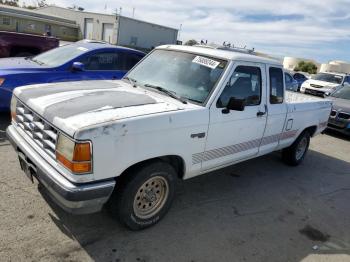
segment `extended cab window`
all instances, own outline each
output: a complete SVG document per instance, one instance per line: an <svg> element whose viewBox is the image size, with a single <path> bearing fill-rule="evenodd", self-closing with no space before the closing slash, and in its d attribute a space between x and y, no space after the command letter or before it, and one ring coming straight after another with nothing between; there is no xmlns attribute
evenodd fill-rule
<svg viewBox="0 0 350 262"><path fill-rule="evenodd" d="M217 107L221 108L226 107L231 97L238 99L244 99L246 102L246 106L250 106L259 105L261 100L261 71L259 67L245 66L238 66L230 78L228 82L217 103Z"/></svg>
<svg viewBox="0 0 350 262"><path fill-rule="evenodd" d="M281 68L278 68L272 67L269 69L270 81L270 104L278 104L283 103L284 88L283 77L283 72Z"/></svg>
<svg viewBox="0 0 350 262"><path fill-rule="evenodd" d="M81 61L84 65L85 66L85 70L91 71L100 70L122 70L122 65L119 60L119 54L115 52L102 52L104 53L99 53L91 55L86 57Z"/></svg>

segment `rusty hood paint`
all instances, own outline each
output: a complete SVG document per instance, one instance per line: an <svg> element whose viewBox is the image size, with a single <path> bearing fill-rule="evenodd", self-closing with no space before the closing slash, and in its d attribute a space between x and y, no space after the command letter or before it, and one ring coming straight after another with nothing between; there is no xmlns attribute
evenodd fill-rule
<svg viewBox="0 0 350 262"><path fill-rule="evenodd" d="M14 93L16 97L38 114L64 132L72 136L79 129L97 125L106 122L121 120L121 119L150 114L180 110L181 108L175 104L164 98L164 96L141 88L135 88L123 81L118 80L116 81L101 80L97 81L86 81L57 83L34 85L17 88Z"/></svg>

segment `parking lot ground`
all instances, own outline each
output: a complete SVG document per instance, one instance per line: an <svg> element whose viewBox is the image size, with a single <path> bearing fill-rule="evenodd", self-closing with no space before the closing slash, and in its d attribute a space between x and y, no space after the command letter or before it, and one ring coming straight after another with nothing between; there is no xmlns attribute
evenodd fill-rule
<svg viewBox="0 0 350 262"><path fill-rule="evenodd" d="M350 261L350 139L331 133L312 138L311 148L303 164L298 167L289 167L282 163L278 152L199 177L179 183L176 198L168 215L154 227L138 232L130 231L111 219L106 211L92 215L76 216L66 214L47 199L44 190L40 190L28 180L20 170L16 154L1 131L0 141L0 261L7 261L183 261ZM8 117L0 116L0 129L4 130L8 123Z"/></svg>

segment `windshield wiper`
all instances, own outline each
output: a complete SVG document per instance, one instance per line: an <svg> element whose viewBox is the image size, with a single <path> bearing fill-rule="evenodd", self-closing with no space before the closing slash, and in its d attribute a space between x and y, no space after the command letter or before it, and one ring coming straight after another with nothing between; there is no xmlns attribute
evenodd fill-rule
<svg viewBox="0 0 350 262"><path fill-rule="evenodd" d="M146 84L143 86L155 89L165 94L166 94L171 97L180 101L185 104L187 104L187 101L183 98L182 97L177 95L177 94L166 89L160 86L158 86L150 84Z"/></svg>
<svg viewBox="0 0 350 262"><path fill-rule="evenodd" d="M40 65L43 65L44 63L35 59L31 57L28 57L28 59Z"/></svg>
<svg viewBox="0 0 350 262"><path fill-rule="evenodd" d="M124 79L128 80L133 87L137 87L136 82L137 84L137 80L129 77L125 77L122 79Z"/></svg>

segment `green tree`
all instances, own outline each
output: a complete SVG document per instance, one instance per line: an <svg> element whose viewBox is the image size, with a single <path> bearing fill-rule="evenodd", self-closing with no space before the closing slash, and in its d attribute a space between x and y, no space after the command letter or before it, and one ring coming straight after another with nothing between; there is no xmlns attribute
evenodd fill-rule
<svg viewBox="0 0 350 262"><path fill-rule="evenodd" d="M185 45L190 46L197 45L198 43L196 40L192 39L190 41L189 39L186 43L185 41Z"/></svg>
<svg viewBox="0 0 350 262"><path fill-rule="evenodd" d="M317 67L314 63L306 61L300 61L297 66L298 67L295 67L294 71L300 71L305 72L311 74L316 74L317 72Z"/></svg>

